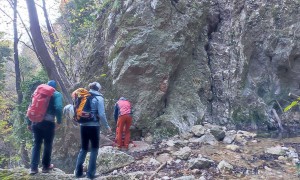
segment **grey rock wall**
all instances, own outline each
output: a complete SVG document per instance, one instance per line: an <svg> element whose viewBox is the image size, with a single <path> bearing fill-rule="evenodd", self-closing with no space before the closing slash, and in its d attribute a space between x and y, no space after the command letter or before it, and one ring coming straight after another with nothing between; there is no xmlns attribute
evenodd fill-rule
<svg viewBox="0 0 300 180"><path fill-rule="evenodd" d="M300 66L299 35L300 29L299 0L179 0L177 4L174 0L145 0L141 1L125 0L115 0L101 8L97 21L98 30L93 44L95 51L88 59L87 67L82 75L85 79L99 80L103 85L107 103L108 115L111 116L113 102L121 96L125 96L132 101L134 112L134 126L145 133L149 131L161 136L189 130L193 125L206 121L227 126L231 128L246 128L259 129L276 128L277 124L271 111L273 107L286 125L297 125L299 114L295 111L283 115L281 109L289 103L288 93L300 94L299 90ZM107 74L106 78L98 78L101 73Z"/></svg>

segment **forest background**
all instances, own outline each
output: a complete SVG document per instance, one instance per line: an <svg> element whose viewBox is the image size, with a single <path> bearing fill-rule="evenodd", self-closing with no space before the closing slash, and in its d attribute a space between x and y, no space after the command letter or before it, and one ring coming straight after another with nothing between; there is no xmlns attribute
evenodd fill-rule
<svg viewBox="0 0 300 180"><path fill-rule="evenodd" d="M26 123L25 118L26 110L31 100L31 95L38 84L47 82L50 78L56 80L59 84L59 89L63 94L65 103L70 103L71 99L67 88L74 87L80 81L79 77L80 62L82 62L88 52L85 52L84 47L88 45L88 40L95 30L93 23L98 13L109 1L61 0L54 0L48 1L42 0L38 1L28 0L24 1L12 0L1 0L0 15L0 147L3 151L0 156L0 168L10 168L22 165L29 166L29 162L28 151L31 149L32 143L31 133L26 129Z"/></svg>

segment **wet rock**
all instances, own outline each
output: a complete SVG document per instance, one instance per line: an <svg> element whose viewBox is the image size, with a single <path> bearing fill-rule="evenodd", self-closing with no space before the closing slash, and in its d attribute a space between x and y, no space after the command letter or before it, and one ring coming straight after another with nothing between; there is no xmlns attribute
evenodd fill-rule
<svg viewBox="0 0 300 180"><path fill-rule="evenodd" d="M225 134L225 136L223 140L223 143L230 144L235 140L236 136L236 131L234 130L230 130L232 131L227 131Z"/></svg>
<svg viewBox="0 0 300 180"><path fill-rule="evenodd" d="M200 137L205 134L206 130L206 128L204 126L200 125L196 125L192 127L191 131L195 136Z"/></svg>
<svg viewBox="0 0 300 180"><path fill-rule="evenodd" d="M199 158L191 159L187 162L189 162L189 169L205 169L210 167L213 166L214 162L213 160L212 162L212 160L201 157Z"/></svg>
<svg viewBox="0 0 300 180"><path fill-rule="evenodd" d="M187 160L191 154L191 152L192 152L190 147L186 147L182 148L178 151L173 153L173 155L180 159L185 160Z"/></svg>
<svg viewBox="0 0 300 180"><path fill-rule="evenodd" d="M225 173L227 171L231 171L233 168L233 166L224 160L223 160L218 164L217 168L223 173Z"/></svg>

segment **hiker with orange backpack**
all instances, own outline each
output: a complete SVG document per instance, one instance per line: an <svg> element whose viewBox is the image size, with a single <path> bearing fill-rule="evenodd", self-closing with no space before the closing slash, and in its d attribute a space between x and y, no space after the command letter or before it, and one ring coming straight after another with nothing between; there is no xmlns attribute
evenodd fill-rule
<svg viewBox="0 0 300 180"><path fill-rule="evenodd" d="M114 118L117 125L116 132L116 138L117 148L119 149L123 148L128 151L128 147L130 142L130 127L132 123L132 118L131 114L132 114L131 108L131 104L130 103L126 98L122 97L116 102L114 109ZM122 137L124 132L124 142Z"/></svg>
<svg viewBox="0 0 300 180"><path fill-rule="evenodd" d="M76 167L74 173L77 179L86 176L83 173L83 164L85 160L88 151L89 143L91 141L91 150L89 163L88 168L86 175L87 177L92 179L96 177L96 162L98 154L99 145L100 139L100 124L104 126L111 134L111 129L108 124L105 113L104 99L100 91L102 86L98 82L94 82L89 84L89 91L86 93L84 88L80 88L73 92L72 95L75 99L74 108L75 115L74 119L80 123L81 143L81 148L77 158Z"/></svg>
<svg viewBox="0 0 300 180"><path fill-rule="evenodd" d="M42 143L44 142L44 147L42 161L42 172L47 173L53 168L53 164L51 164L51 160L52 146L55 133L55 129L57 129L62 122L62 112L63 104L62 97L61 93L56 90L56 82L53 80L51 80L46 84L39 85L35 91L32 96L32 102L27 111L27 128L33 133L34 141L34 145L32 150L31 163L31 169L30 174L33 175L38 173L38 167L40 159L40 152ZM55 123L55 116L56 120L57 123Z"/></svg>

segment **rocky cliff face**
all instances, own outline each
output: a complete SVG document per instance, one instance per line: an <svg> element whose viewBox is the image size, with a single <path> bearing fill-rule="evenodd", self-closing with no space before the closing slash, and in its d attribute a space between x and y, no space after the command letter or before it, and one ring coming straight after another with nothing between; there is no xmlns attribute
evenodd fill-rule
<svg viewBox="0 0 300 180"><path fill-rule="evenodd" d="M103 84L107 100L116 99L123 95L130 99L134 106L134 124L138 129L154 131L158 134L168 134L178 131L185 131L193 125L206 121L224 125L233 128L243 128L264 129L276 127L274 111L288 125L298 123L298 112L291 112L286 115L282 115L282 108L288 104L288 93L300 94L299 83L300 75L297 71L300 67L299 39L300 25L300 0L194 0L146 0L142 1L124 0L115 0L110 3L104 3L97 20L98 29L93 46L95 50L89 57L85 71L82 75L83 79L99 80ZM108 107L112 107L113 100L107 102ZM98 76L103 73L108 75L104 78Z"/></svg>

